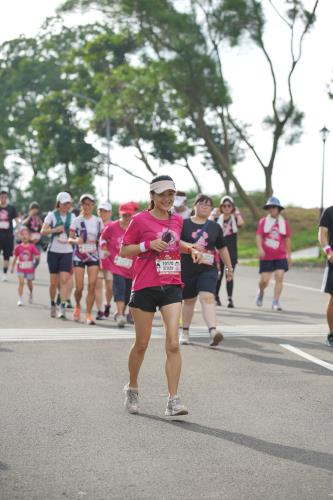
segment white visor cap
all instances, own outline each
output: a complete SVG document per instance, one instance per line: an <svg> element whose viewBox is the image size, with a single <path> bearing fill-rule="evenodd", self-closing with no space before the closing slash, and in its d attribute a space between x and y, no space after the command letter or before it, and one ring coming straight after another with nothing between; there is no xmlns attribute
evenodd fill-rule
<svg viewBox="0 0 333 500"><path fill-rule="evenodd" d="M158 194L160 194L166 191L171 190L175 192L176 192L176 188L174 182L171 180L160 180L162 181L153 182L150 186L150 191L152 191Z"/></svg>
<svg viewBox="0 0 333 500"><path fill-rule="evenodd" d="M102 209L108 211L112 211L112 206L110 202L106 201L107 202L102 202L98 205L98 209Z"/></svg>

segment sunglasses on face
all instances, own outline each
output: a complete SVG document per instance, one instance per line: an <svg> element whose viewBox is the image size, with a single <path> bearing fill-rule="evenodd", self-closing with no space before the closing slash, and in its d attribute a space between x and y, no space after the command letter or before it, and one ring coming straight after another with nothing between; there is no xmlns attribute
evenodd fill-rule
<svg viewBox="0 0 333 500"><path fill-rule="evenodd" d="M222 207L226 208L230 208L233 206L230 204L223 204Z"/></svg>

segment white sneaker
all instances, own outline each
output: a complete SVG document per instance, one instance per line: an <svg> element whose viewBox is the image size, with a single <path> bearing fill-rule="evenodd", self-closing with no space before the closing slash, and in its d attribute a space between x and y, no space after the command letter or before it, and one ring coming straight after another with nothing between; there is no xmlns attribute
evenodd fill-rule
<svg viewBox="0 0 333 500"><path fill-rule="evenodd" d="M138 414L139 412L139 400L138 391L137 389L133 389L129 387L129 384L126 384L123 390L124 390L125 394L125 398L124 405L128 412L132 414Z"/></svg>
<svg viewBox="0 0 333 500"><path fill-rule="evenodd" d="M181 335L180 333L179 343L182 345L189 345L189 330L182 330Z"/></svg>
<svg viewBox="0 0 333 500"><path fill-rule="evenodd" d="M216 330L215 328L211 330L209 334L210 338L210 346L217 346L224 338L223 333L218 330Z"/></svg>
<svg viewBox="0 0 333 500"><path fill-rule="evenodd" d="M117 323L117 326L120 328L124 328L124 327L126 323L126 317L123 315L117 315L116 319Z"/></svg>
<svg viewBox="0 0 333 500"><path fill-rule="evenodd" d="M282 308L278 300L273 300L272 305L272 309L275 311L282 311Z"/></svg>
<svg viewBox="0 0 333 500"><path fill-rule="evenodd" d="M186 406L181 404L179 396L176 395L171 398L169 398L167 402L167 406L165 412L165 416L167 416L171 417L176 416L187 415L188 413Z"/></svg>
<svg viewBox="0 0 333 500"><path fill-rule="evenodd" d="M256 299L256 304L258 307L262 307L263 305L263 303L264 293L259 291L257 292Z"/></svg>
<svg viewBox="0 0 333 500"><path fill-rule="evenodd" d="M23 306L23 302L21 298L20 297L17 303L17 306L20 306L18 307Z"/></svg>
<svg viewBox="0 0 333 500"><path fill-rule="evenodd" d="M29 294L29 300L28 298L29 304L33 304L33 295L31 294Z"/></svg>
<svg viewBox="0 0 333 500"><path fill-rule="evenodd" d="M8 278L6 274L3 274L2 278L2 282L8 282Z"/></svg>

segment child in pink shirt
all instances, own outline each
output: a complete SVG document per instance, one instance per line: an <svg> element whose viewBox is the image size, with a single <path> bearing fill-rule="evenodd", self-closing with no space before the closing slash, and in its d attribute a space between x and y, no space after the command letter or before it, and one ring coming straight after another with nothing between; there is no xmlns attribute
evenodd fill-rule
<svg viewBox="0 0 333 500"><path fill-rule="evenodd" d="M29 295L29 304L33 303L33 283L35 272L35 262L39 260L40 254L35 245L30 242L30 231L26 228L22 228L19 234L21 243L16 245L14 252L14 259L11 266L11 271L13 274L17 262L17 274L19 282L18 291L19 299L17 303L18 307L23 305L23 298L24 283L26 279L30 294Z"/></svg>

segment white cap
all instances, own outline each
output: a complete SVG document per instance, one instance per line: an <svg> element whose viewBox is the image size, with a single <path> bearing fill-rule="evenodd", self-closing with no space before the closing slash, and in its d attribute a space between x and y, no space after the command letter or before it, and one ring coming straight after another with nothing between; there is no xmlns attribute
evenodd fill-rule
<svg viewBox="0 0 333 500"><path fill-rule="evenodd" d="M85 194L81 195L80 199L80 203L85 199L89 199L90 201L95 202L95 200L94 196L88 193L83 193Z"/></svg>
<svg viewBox="0 0 333 500"><path fill-rule="evenodd" d="M168 180L163 180L152 182L150 185L150 191L152 191L158 194L160 194L168 190L172 190L172 191L176 192L176 188L174 183L172 179Z"/></svg>
<svg viewBox="0 0 333 500"><path fill-rule="evenodd" d="M58 202L62 204L68 203L72 203L72 199L69 193L65 192L59 192L56 198L56 202Z"/></svg>
<svg viewBox="0 0 333 500"><path fill-rule="evenodd" d="M100 202L98 206L98 209L102 209L108 211L112 211L112 206L110 202L106 201L104 202Z"/></svg>
<svg viewBox="0 0 333 500"><path fill-rule="evenodd" d="M221 205L226 201L228 201L234 205L235 203L234 204L234 200L230 195L226 195L222 197L220 201L220 205Z"/></svg>

